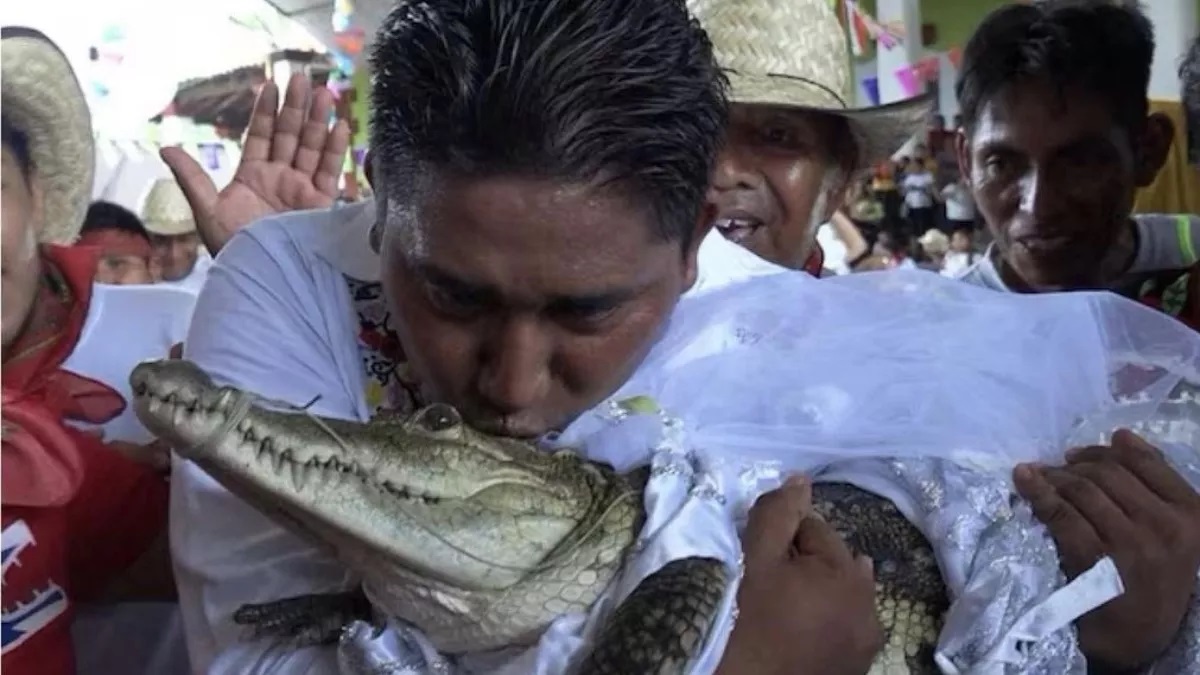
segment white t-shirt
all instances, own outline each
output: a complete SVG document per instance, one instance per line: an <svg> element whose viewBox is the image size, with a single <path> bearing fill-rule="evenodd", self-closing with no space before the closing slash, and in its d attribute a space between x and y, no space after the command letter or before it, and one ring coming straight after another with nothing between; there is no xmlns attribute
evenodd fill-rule
<svg viewBox="0 0 1200 675"><path fill-rule="evenodd" d="M180 280L159 282L156 286L186 291L194 296L198 295L207 278L209 270L213 264L213 260L206 250L202 250L192 270L187 276Z"/></svg>
<svg viewBox="0 0 1200 675"><path fill-rule="evenodd" d="M1200 261L1196 244L1200 242L1200 215L1190 214L1138 214L1132 217L1138 241L1138 248L1134 260L1125 276L1113 285L1114 290L1122 288L1142 274L1184 269ZM993 244L979 259L977 263L961 273L960 280L976 285L1006 292L1011 290L1001 277L993 259L996 253Z"/></svg>
<svg viewBox="0 0 1200 675"><path fill-rule="evenodd" d="M944 276L955 278L962 275L978 260L983 256L981 254L974 252L969 253L956 251L951 251L945 255L940 273Z"/></svg>
<svg viewBox="0 0 1200 675"><path fill-rule="evenodd" d="M932 174L927 171L907 174L901 184L901 190L904 194L905 202L910 209L918 209L929 208L933 206L933 199L932 195L935 184Z"/></svg>
<svg viewBox="0 0 1200 675"><path fill-rule="evenodd" d="M956 182L945 186L942 191L942 195L945 200L946 218L952 221L973 221L975 217L975 206L970 189L964 184Z"/></svg>
<svg viewBox="0 0 1200 675"><path fill-rule="evenodd" d="M65 369L102 382L117 391L128 404L123 413L104 425L105 439L143 444L154 438L140 423L128 403L132 395L128 377L138 362L167 357L171 347L184 340L195 301L195 295L183 291L151 285L141 286L95 284L89 311L77 346L64 364ZM72 627L78 673L120 673L130 675L186 672L187 656L180 612L176 603L158 602L141 602L101 606L79 605Z"/></svg>

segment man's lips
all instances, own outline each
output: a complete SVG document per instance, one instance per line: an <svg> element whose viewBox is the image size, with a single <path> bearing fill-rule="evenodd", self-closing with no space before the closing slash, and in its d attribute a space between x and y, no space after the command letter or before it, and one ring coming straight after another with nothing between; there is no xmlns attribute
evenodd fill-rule
<svg viewBox="0 0 1200 675"><path fill-rule="evenodd" d="M714 227L727 239L736 243L743 243L758 230L763 227L764 223L760 218L746 213L723 215L714 222Z"/></svg>
<svg viewBox="0 0 1200 675"><path fill-rule="evenodd" d="M1034 255L1056 255L1072 248L1077 239L1069 235L1052 235L1050 236L1029 236L1018 238L1017 243Z"/></svg>

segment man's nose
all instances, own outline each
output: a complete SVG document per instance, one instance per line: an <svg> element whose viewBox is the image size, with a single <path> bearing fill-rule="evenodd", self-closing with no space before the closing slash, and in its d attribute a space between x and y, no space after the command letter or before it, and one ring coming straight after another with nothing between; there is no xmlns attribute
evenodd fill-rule
<svg viewBox="0 0 1200 675"><path fill-rule="evenodd" d="M1033 167L1022 179L1020 185L1020 209L1038 222L1059 222L1058 216L1067 201L1068 186L1059 185L1051 173L1039 167Z"/></svg>
<svg viewBox="0 0 1200 675"><path fill-rule="evenodd" d="M727 140L718 156L714 167L710 190L720 191L739 190L752 190L757 188L761 182L761 177L756 170L753 153L734 140Z"/></svg>
<svg viewBox="0 0 1200 675"><path fill-rule="evenodd" d="M535 317L506 319L493 333L485 349L478 387L480 396L500 414L511 414L533 407L544 398L550 385L551 341Z"/></svg>

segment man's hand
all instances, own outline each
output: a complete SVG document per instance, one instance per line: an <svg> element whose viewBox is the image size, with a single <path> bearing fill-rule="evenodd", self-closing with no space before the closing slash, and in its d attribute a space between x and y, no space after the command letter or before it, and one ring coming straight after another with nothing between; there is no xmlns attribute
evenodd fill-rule
<svg viewBox="0 0 1200 675"><path fill-rule="evenodd" d="M200 238L214 257L237 231L263 217L288 211L325 208L332 205L338 194L338 181L350 139L350 129L344 121L338 121L331 131L327 123L333 107L332 93L322 87L314 92L307 77L297 74L290 79L282 110L278 108L278 89L272 81L263 84L255 102L239 165L230 184L218 193L211 177L180 147L170 147L161 149L161 157L171 170L191 205Z"/></svg>
<svg viewBox="0 0 1200 675"><path fill-rule="evenodd" d="M763 495L753 506L743 538L745 572L738 595L739 617L718 670L718 675L821 673L825 675L861 675L867 672L885 641L875 609L875 586L870 558L855 558L835 530L812 511L811 484L795 478L776 491Z"/></svg>
<svg viewBox="0 0 1200 675"><path fill-rule="evenodd" d="M1062 569L1069 579L1078 576L1107 554L1114 560L1126 589L1124 594L1081 618L1078 623L1080 643L1084 654L1099 670L1121 672L1148 664L1168 647L1179 630L1197 579L1200 562L1200 495L1169 466L1160 452L1135 434L1122 430L1113 435L1112 446L1093 446L1072 451L1064 468L1020 466L1013 474L1017 491L1031 503L1035 516L1047 526L1058 547Z"/></svg>

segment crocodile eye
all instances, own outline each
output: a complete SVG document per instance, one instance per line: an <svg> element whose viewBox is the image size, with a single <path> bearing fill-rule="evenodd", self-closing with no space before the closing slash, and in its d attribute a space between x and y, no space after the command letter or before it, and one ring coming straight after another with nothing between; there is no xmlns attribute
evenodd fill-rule
<svg viewBox="0 0 1200 675"><path fill-rule="evenodd" d="M420 426L431 432L439 432L454 428L462 424L462 419L456 410L452 406L438 404L428 407L422 412L418 421Z"/></svg>

